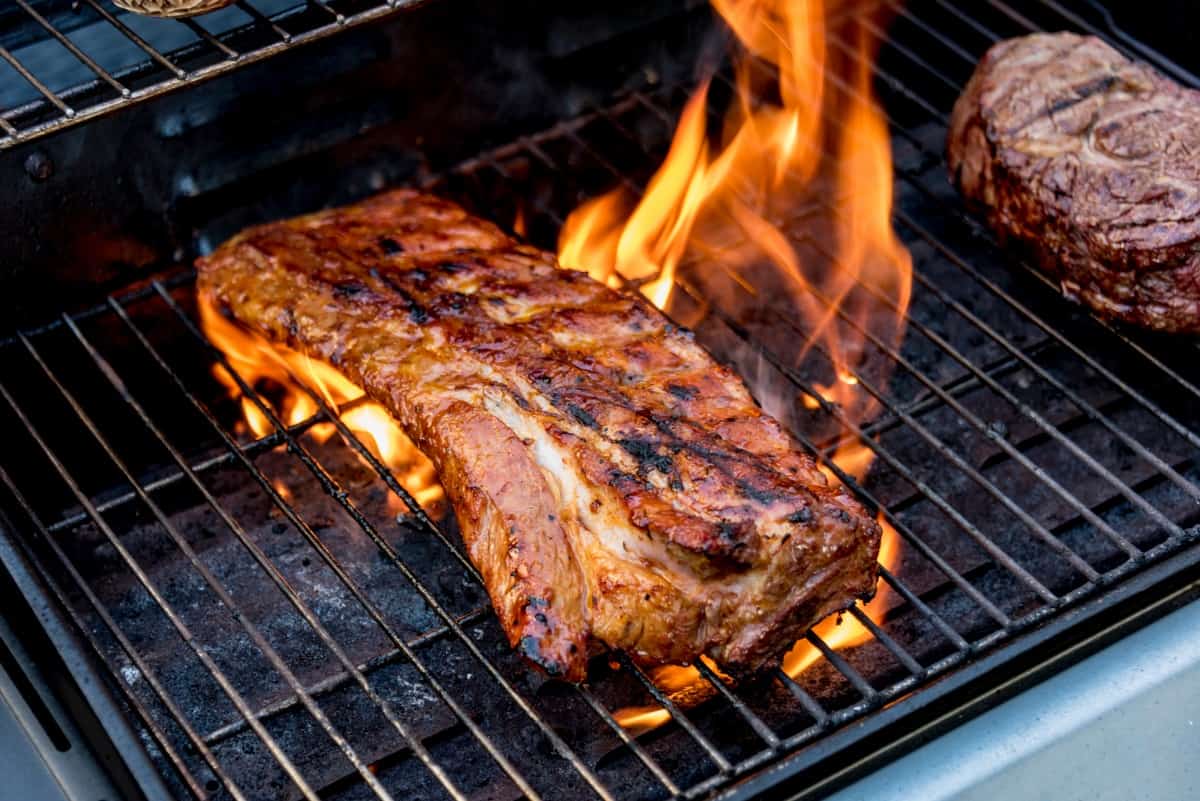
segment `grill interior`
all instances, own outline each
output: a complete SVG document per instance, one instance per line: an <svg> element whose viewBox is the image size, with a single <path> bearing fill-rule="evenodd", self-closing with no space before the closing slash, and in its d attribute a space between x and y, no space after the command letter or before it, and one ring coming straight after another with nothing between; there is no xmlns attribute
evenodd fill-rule
<svg viewBox="0 0 1200 801"><path fill-rule="evenodd" d="M69 4L16 0L12 8L0 13L0 26L10 37L0 36L0 82L13 87L0 96L0 148L85 121L273 55L277 53L389 15L414 4L416 0L355 0L341 2L282 0L243 0L216 12L180 22L126 14L103 0L90 0ZM3 46L5 37L20 43L23 29L41 33L36 44L19 52ZM114 48L105 36L112 30L119 34L119 44Z"/></svg>
<svg viewBox="0 0 1200 801"><path fill-rule="evenodd" d="M920 0L896 7L875 73L891 126L897 197L894 225L915 259L914 296L903 346L868 341L855 376L883 409L872 422L851 426L835 404L804 409L830 367L819 346L796 362L806 324L768 301L771 287L736 281L712 262L695 261L682 268L671 312L719 357L768 389L768 403L804 447L826 462L845 435L868 444L878 459L864 483L842 478L901 535L902 559L883 579L893 591L890 609L879 625L852 609L874 636L863 646L836 652L810 633L823 658L796 679L777 673L731 688L704 669L709 699L686 710L668 700L642 671L618 656L597 659L585 687L543 681L510 652L448 514L430 516L327 408L296 426L273 421L276 432L256 440L235 423L241 414L210 371L224 359L197 330L191 271L173 266L80 312L14 334L0 348L3 507L13 536L76 625L171 793L202 798L639 798L747 796L864 747L869 736L980 679L979 695L1002 681L996 667L1082 622L1087 605L1116 598L1153 570L1178 574L1195 566L1200 475L1200 382L1193 344L1115 328L1090 317L992 238L964 209L946 180L942 151L949 109L980 55L995 40L1039 29L1099 32L1131 48L1091 10L1071 12L1052 2L987 2L967 13L942 0ZM581 201L621 182L637 188L661 161L689 86L651 84L570 120L496 148L419 183L506 227L524 215L530 241L551 249L565 215ZM805 260L829 262L820 231L839 210L836 197L809 204L788 226ZM672 722L635 740L615 724L614 710L656 703L667 706ZM308 432L320 422L334 422L343 435L319 444ZM261 402L270 390L242 384L246 396ZM829 46L853 53L836 34Z"/></svg>

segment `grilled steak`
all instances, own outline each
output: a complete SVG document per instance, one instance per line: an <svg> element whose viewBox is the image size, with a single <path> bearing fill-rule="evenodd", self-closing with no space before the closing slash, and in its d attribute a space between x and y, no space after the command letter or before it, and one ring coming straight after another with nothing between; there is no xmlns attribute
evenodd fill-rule
<svg viewBox="0 0 1200 801"><path fill-rule="evenodd" d="M1086 303L1102 316L1168 332L1200 332L1200 92L1184 89L1144 64L1129 60L1097 38L1060 33L1032 35L998 43L985 55L954 108L948 140L948 160L953 179L967 199L983 205L997 234L1027 244L1045 272L1059 281L1066 296Z"/></svg>
<svg viewBox="0 0 1200 801"><path fill-rule="evenodd" d="M581 681L592 645L621 649L643 664L689 663L704 653L735 672L756 669L781 655L812 623L874 592L880 528L841 487L831 487L809 457L797 450L776 421L760 411L739 379L639 296L616 292L580 273L559 269L552 255L524 245L445 200L398 190L353 206L247 230L199 262L199 289L222 311L260 334L333 363L387 408L436 466L457 517L469 556L480 571L511 644L548 673Z"/></svg>

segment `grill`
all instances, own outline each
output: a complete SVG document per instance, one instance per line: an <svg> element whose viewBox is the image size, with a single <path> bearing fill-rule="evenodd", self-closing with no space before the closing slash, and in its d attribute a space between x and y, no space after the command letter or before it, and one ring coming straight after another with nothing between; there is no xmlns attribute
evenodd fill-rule
<svg viewBox="0 0 1200 801"><path fill-rule="evenodd" d="M883 46L875 73L890 125L897 176L895 226L915 259L914 297L902 346L869 339L853 378L881 404L878 417L858 426L814 388L830 370L820 345L796 362L805 324L767 301L771 288L738 281L702 259L681 268L671 313L716 354L780 399L771 410L901 535L902 559L883 575L893 600L880 623L851 610L873 637L861 646L838 651L810 632L821 659L794 679L779 671L735 688L701 665L708 700L685 709L622 656L599 659L583 687L543 681L510 652L449 515L430 515L315 392L316 415L290 426L273 413L267 389L243 381L197 327L192 273L182 258L85 306L15 331L1 343L0 550L22 594L44 617L68 619L55 644L101 718L104 742L145 795L208 798L747 798L761 794L816 796L1189 597L1200 560L1200 382L1192 345L1110 326L1062 300L1056 287L995 243L948 186L941 152L949 109L981 53L1000 37L1067 28L1097 34L1193 86L1197 79L1122 31L1096 6L1068 9L1053 0L989 0L966 12L943 0L888 3L894 18L885 33L871 9L856 11ZM567 211L618 182L636 191L662 159L689 84L651 78L640 86L440 171L415 172L408 179L507 227L525 218L530 241L551 249ZM79 89L53 90L6 48L0 54L42 96L0 114L8 146L395 10L406 3L319 3L276 10L236 3L247 22L162 23L200 38L175 50L156 47L98 2L83 5L143 49L149 60L124 71L94 63L71 43L70 26L20 0L19 8L96 75ZM809 206L788 225L805 260L832 262L819 233L839 211L836 197ZM234 425L239 409L211 373L226 368L275 430L258 439ZM872 449L878 461L861 484L830 461L845 436ZM613 717L618 708L649 704L666 707L669 724L634 738ZM198 230L201 250L245 220L221 218ZM318 442L310 430L323 422L343 436ZM855 55L836 30L829 47Z"/></svg>
<svg viewBox="0 0 1200 801"><path fill-rule="evenodd" d="M0 147L5 147L99 116L273 55L285 49L321 39L339 31L387 16L415 1L359 2L346 14L327 3L243 2L201 19L174 23L116 14L116 10L96 0L88 0L69 10L48 16L27 0L18 0L4 22L13 29L36 26L46 39L22 58L0 45L0 55L25 90L0 107ZM96 32L86 29L97 22L120 33L122 47L89 47L96 42ZM48 76L40 74L38 66L47 67Z"/></svg>

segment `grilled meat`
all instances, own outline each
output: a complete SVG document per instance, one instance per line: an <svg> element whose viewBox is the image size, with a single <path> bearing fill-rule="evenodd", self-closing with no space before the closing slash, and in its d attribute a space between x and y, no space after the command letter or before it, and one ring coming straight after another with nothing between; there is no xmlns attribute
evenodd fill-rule
<svg viewBox="0 0 1200 801"><path fill-rule="evenodd" d="M1028 245L1045 272L1059 281L1065 296L1084 302L1102 316L1168 332L1200 332L1200 159L1200 92L1182 88L1143 63L1131 61L1097 38L1062 33L1032 35L998 43L985 55L954 108L948 142L948 160L954 182L968 199L984 206L996 233Z"/></svg>
<svg viewBox="0 0 1200 801"><path fill-rule="evenodd" d="M247 230L199 262L199 288L221 310L260 334L335 364L387 408L436 466L459 523L469 556L480 572L513 647L550 674L581 681L591 645L622 649L642 664L689 663L705 653L734 672L756 669L778 657L814 622L874 592L880 528L841 487L831 487L809 457L798 452L776 421L760 412L742 382L639 296L615 292L581 273L559 269L551 255L520 243L447 201L399 190L351 206Z"/></svg>

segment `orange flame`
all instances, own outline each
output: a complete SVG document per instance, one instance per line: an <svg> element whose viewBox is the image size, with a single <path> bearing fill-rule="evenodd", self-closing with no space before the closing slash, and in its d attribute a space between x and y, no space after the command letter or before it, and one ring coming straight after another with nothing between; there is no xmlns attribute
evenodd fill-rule
<svg viewBox="0 0 1200 801"><path fill-rule="evenodd" d="M251 387L270 387L272 391L263 399L284 424L292 426L305 422L318 413L319 406L301 386L308 387L321 396L329 407L364 446L391 470L400 484L426 509L435 508L444 495L430 460L417 449L381 405L364 399L364 392L330 365L288 348L275 345L238 327L218 312L202 297L198 302L201 326L209 340L224 353L232 368ZM221 365L213 365L213 375L233 397L239 398L245 424L254 437L264 438L274 430L270 420L254 402L243 394L236 380ZM319 445L326 442L338 431L332 422L318 422L305 433ZM388 508L394 515L406 511L402 500L389 493ZM292 495L278 481L276 486L287 501ZM281 394L274 400L276 388Z"/></svg>
<svg viewBox="0 0 1200 801"><path fill-rule="evenodd" d="M659 308L668 309L678 272L713 263L744 287L784 287L784 292L755 293L756 301L782 294L784 316L802 323L808 335L794 357L798 363L816 347L830 364L831 381L812 388L821 397L801 396L801 406L814 410L829 402L846 429L875 416L879 403L860 386L856 364L868 334L892 345L900 340L911 289L911 260L891 228L893 171L886 124L872 97L869 66L875 56L860 28L857 59L846 61L841 92L828 80L826 50L829 22L822 0L711 0L714 7L743 46L735 71L736 101L729 107L719 141L709 137L706 117L711 82L703 82L684 107L668 155L637 203L620 188L578 207L567 220L559 239L559 260L563 267L582 270L616 288L631 282ZM832 208L820 236L833 257L807 264L782 226L803 203ZM833 648L848 648L867 641L870 632L852 617L824 621L814 630ZM693 695L700 678L695 668L672 666L655 669L651 678L672 697ZM844 471L861 479L873 464L874 452L848 436L830 459ZM621 709L616 718L631 731L643 731L665 722L668 713L656 706ZM821 653L803 640L785 657L784 669L796 676ZM882 565L893 566L899 552L896 534L883 520ZM888 599L882 590L864 611L878 622ZM900 312L883 314L875 293L886 297ZM774 88L778 103L760 102Z"/></svg>

